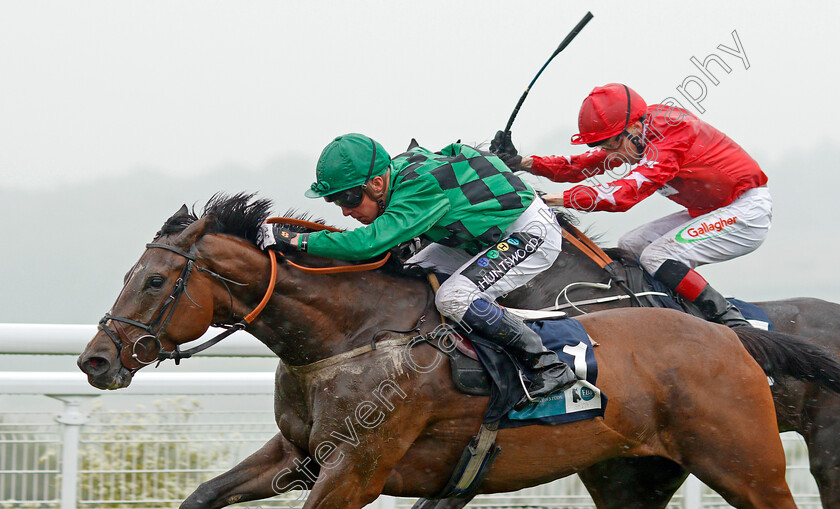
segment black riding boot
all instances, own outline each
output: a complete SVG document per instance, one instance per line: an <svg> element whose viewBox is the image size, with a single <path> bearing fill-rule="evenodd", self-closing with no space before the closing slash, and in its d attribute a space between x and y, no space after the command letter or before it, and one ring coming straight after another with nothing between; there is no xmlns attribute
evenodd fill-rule
<svg viewBox="0 0 840 509"><path fill-rule="evenodd" d="M687 299L699 309L707 320L723 324L729 327L748 327L752 326L744 317L738 308L733 305L712 287L708 283L701 275L683 263L675 260L666 260L657 271L654 277L676 293Z"/></svg>
<svg viewBox="0 0 840 509"><path fill-rule="evenodd" d="M707 284L698 297L693 302L701 311L707 320L723 324L729 327L750 327L752 326L745 318L737 307L733 305L711 286Z"/></svg>
<svg viewBox="0 0 840 509"><path fill-rule="evenodd" d="M463 322L483 337L504 348L513 355L531 371L528 393L532 399L538 399L567 389L573 385L577 379L572 370L558 358L555 352L545 348L539 335L531 329L520 319L505 311L500 307L479 298L472 303L463 318ZM527 396L516 405L517 409L524 407L530 401Z"/></svg>

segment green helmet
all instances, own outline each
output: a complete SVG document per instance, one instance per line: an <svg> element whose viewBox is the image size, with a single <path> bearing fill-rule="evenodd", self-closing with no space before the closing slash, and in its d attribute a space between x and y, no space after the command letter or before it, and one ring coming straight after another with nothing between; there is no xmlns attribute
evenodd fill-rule
<svg viewBox="0 0 840 509"><path fill-rule="evenodd" d="M364 184L373 177L381 175L386 172L390 164L390 157L381 144L364 135L353 133L338 137L324 148L316 166L316 182L305 192L305 196L311 198L319 198Z"/></svg>

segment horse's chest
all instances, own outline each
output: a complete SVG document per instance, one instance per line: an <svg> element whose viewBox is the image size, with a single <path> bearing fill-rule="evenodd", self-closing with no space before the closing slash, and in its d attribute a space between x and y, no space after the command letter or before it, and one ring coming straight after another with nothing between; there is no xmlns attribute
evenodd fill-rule
<svg viewBox="0 0 840 509"><path fill-rule="evenodd" d="M278 416L277 422L279 429L283 436L300 449L304 450L308 450L309 439L311 432L311 426L302 420L296 415L289 413L285 413Z"/></svg>

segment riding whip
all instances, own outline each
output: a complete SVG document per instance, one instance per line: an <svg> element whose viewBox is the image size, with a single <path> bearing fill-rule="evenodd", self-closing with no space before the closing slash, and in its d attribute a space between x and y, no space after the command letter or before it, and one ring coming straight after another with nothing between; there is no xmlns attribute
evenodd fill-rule
<svg viewBox="0 0 840 509"><path fill-rule="evenodd" d="M587 12L585 16L581 20L564 39L537 73L524 92L516 105L504 130L504 135L502 139L506 139L516 116L531 88L544 70L553 59L556 56L568 45L585 26L594 16L591 12Z"/></svg>

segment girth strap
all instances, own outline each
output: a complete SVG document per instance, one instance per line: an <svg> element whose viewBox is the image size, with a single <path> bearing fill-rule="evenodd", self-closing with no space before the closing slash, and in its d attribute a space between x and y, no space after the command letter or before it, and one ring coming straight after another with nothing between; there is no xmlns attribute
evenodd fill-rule
<svg viewBox="0 0 840 509"><path fill-rule="evenodd" d="M498 422L482 424L477 435L473 436L463 453L455 468L452 476L443 490L434 498L441 499L453 497L467 498L475 493L486 476L491 466L501 451L501 446L496 446L496 438L498 431Z"/></svg>
<svg viewBox="0 0 840 509"><path fill-rule="evenodd" d="M297 375L307 375L326 368L347 362L349 360L372 351L384 349L397 348L403 348L411 343L416 336L400 336L393 338L384 340L374 344L368 344L324 359L305 365L286 365L287 370Z"/></svg>
<svg viewBox="0 0 840 509"><path fill-rule="evenodd" d="M433 295L436 295L440 287L440 283L438 279L436 273L430 272L426 275L432 289ZM439 313L442 325L446 325L446 320L445 316L441 313Z"/></svg>

